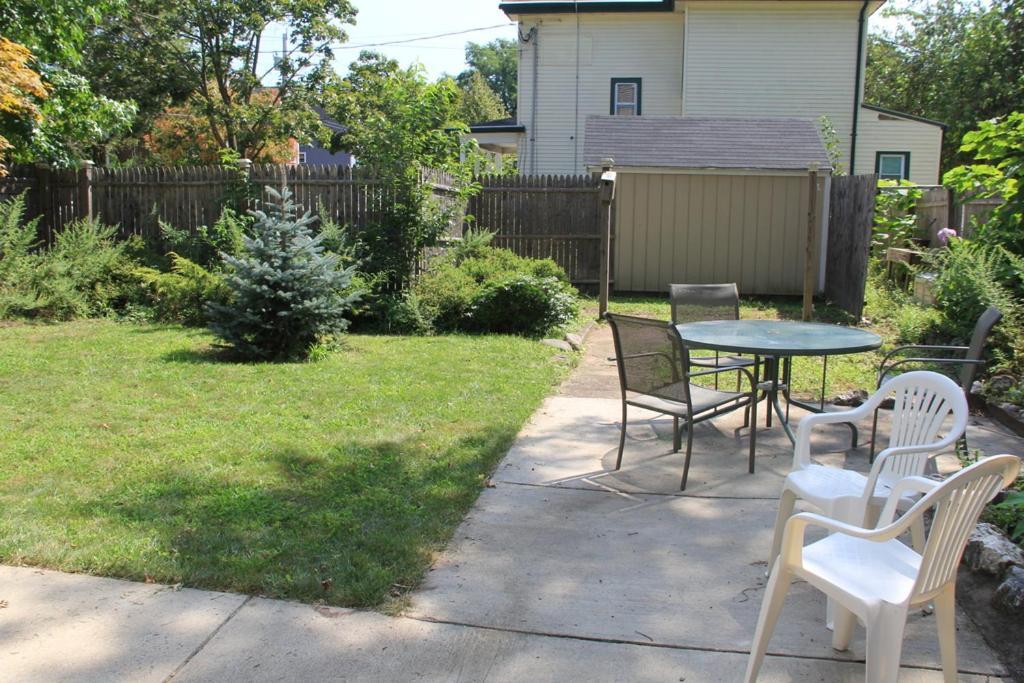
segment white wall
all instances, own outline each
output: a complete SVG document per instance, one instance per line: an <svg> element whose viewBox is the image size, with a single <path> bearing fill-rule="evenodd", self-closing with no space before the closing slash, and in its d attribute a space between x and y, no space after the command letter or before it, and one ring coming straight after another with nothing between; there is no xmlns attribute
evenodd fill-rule
<svg viewBox="0 0 1024 683"><path fill-rule="evenodd" d="M583 136L586 116L609 113L611 78L642 78L641 110L644 115L681 115L682 70L684 22L682 11L671 13L549 15L520 18L520 32L525 35L533 26L538 29L540 86L536 93L538 114L535 125L532 119L533 97L532 81L534 50L533 44L520 42L518 119L527 129L519 150L520 169L525 173L551 174L583 173ZM579 81L579 99L577 104L577 72ZM535 149L536 159L530 154Z"/></svg>
<svg viewBox="0 0 1024 683"><path fill-rule="evenodd" d="M871 173L875 171L876 152L910 152L910 180L916 184L934 185L939 183L940 158L943 132L941 127L923 122L889 116L866 108L862 108L857 150L857 170L861 173Z"/></svg>
<svg viewBox="0 0 1024 683"><path fill-rule="evenodd" d="M687 3L687 46L684 77L684 114L692 116L755 116L816 118L827 114L839 135L845 165L848 169L853 118L854 90L860 2L714 2L695 1Z"/></svg>

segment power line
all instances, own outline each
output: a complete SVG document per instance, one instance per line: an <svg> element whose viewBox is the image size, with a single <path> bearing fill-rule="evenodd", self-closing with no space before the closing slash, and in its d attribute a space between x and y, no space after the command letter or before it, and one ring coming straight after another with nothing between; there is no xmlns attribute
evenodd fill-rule
<svg viewBox="0 0 1024 683"><path fill-rule="evenodd" d="M334 45L335 49L344 49L349 50L405 44L426 40L448 37L507 27L516 25L512 22L483 27L472 28L458 31L427 35L411 38L354 45L342 44ZM270 54L275 54L279 52L273 49L269 51L260 51L261 53Z"/></svg>

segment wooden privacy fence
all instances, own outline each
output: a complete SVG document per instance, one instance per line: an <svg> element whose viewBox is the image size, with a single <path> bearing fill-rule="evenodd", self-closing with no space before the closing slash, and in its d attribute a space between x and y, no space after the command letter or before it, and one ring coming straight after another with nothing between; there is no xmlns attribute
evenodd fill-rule
<svg viewBox="0 0 1024 683"><path fill-rule="evenodd" d="M467 214L473 217L473 227L495 231L493 246L507 248L522 256L537 258L551 258L565 269L571 282L581 286L596 286L599 281L601 261L601 232L606 214L600 199L600 179L580 174L576 176L480 176L477 180L481 187L480 192L469 200Z"/></svg>
<svg viewBox="0 0 1024 683"><path fill-rule="evenodd" d="M217 166L115 168L96 168L88 165L82 169L53 171L42 167L15 167L9 177L0 179L0 201L27 191L27 211L29 218L40 217L40 228L47 241L68 223L89 216L97 217L107 223L119 225L122 235L158 236L160 220L178 229L191 231L215 223L227 201L234 196L244 196L246 179L257 196L261 196L263 187L288 187L296 203L338 223L362 229L379 218L388 202L393 201L392 190L365 171L334 165L301 165L249 164L244 161L240 168ZM421 177L440 201L451 206L457 199L454 178L443 172L424 170ZM460 211L451 233L461 235L461 215Z"/></svg>
<svg viewBox="0 0 1024 683"><path fill-rule="evenodd" d="M859 319L863 310L877 186L877 175L858 175L854 176L836 176L832 178L829 202L830 215L826 258L825 295L830 300Z"/></svg>

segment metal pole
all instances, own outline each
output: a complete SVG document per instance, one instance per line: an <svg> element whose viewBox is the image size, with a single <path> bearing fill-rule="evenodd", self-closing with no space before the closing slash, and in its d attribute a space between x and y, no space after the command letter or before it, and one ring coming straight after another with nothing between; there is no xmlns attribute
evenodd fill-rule
<svg viewBox="0 0 1024 683"><path fill-rule="evenodd" d="M602 161L602 168L600 194L600 198L604 215L604 224L601 230L601 241L599 283L599 319L603 319L608 310L610 291L611 249L611 229L613 217L616 173L612 169L615 161L609 158Z"/></svg>

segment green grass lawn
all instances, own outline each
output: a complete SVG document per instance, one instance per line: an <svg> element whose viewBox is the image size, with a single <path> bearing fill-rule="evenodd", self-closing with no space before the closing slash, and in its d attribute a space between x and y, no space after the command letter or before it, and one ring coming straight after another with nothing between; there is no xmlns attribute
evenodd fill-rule
<svg viewBox="0 0 1024 683"><path fill-rule="evenodd" d="M875 387L877 368L882 356L880 352L832 356L828 360L826 392L826 399L852 389L862 389L872 392ZM802 306L800 300L781 298L764 298L760 299L742 299L740 305L740 318L747 319L801 320ZM657 318L667 320L672 317L667 297L618 295L609 302L609 310L614 313ZM807 399L818 400L821 396L822 358L796 358L793 362L792 388L795 395ZM815 305L814 322L852 324L850 316L840 309L819 303ZM883 336L883 349L892 345L888 343L892 331L886 328L868 326L867 328ZM593 310L592 315L596 315L596 302L587 308Z"/></svg>
<svg viewBox="0 0 1024 683"><path fill-rule="evenodd" d="M55 325L13 325L0 331L0 563L19 564L353 606L379 606L410 591L457 525L525 420L567 369L554 350L533 341L508 337L347 337L343 348L318 363L236 364L218 361L206 332L179 328L89 321Z"/></svg>

